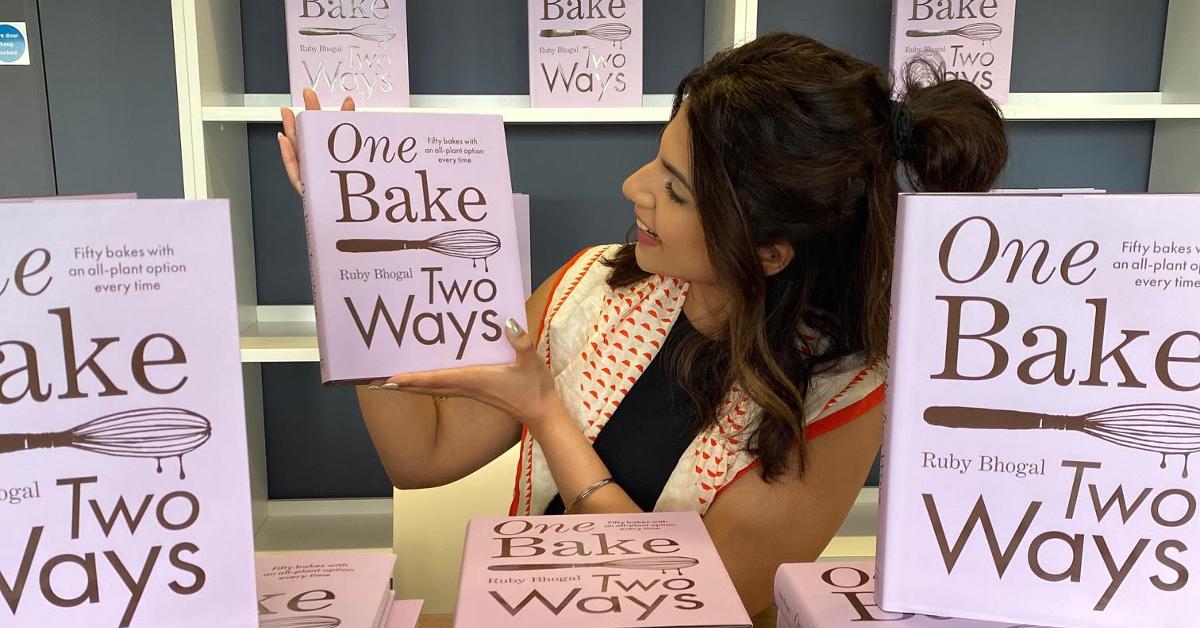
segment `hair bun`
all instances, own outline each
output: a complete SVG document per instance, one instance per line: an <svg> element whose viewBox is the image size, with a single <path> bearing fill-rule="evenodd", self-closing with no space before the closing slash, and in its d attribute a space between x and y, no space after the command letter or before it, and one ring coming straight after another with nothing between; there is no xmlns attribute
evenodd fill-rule
<svg viewBox="0 0 1200 628"><path fill-rule="evenodd" d="M903 162L909 181L918 191L939 192L983 192L990 188L1007 161L1008 147L1003 118L996 104L969 80L945 80L944 65L919 58L910 62L903 72L903 96L899 108L907 113L911 121L911 143L900 145L905 135L893 106L893 128L897 143L897 157Z"/></svg>

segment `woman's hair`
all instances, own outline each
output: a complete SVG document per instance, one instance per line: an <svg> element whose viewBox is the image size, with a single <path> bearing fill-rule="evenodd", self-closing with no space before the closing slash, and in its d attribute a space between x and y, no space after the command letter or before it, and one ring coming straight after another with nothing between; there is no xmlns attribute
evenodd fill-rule
<svg viewBox="0 0 1200 628"><path fill-rule="evenodd" d="M691 187L714 274L730 298L722 335L711 340L690 329L669 365L693 401L698 430L715 424L726 391L737 382L764 411L745 447L760 460L763 479L772 480L787 469L789 448L799 442L799 474L805 474L804 401L812 377L835 367L851 354L885 358L890 308L890 285L900 171L917 192L981 192L990 187L1008 159L1004 123L994 103L968 80L944 80L944 69L928 60L911 63L900 78L901 102L892 102L893 82L883 70L807 37L777 32L721 52L682 79L675 93L672 119L686 99L692 156ZM625 245L610 263L609 286L626 287L649 276L637 266L633 245ZM784 271L766 277L757 250L762 245L789 242L796 254Z"/></svg>

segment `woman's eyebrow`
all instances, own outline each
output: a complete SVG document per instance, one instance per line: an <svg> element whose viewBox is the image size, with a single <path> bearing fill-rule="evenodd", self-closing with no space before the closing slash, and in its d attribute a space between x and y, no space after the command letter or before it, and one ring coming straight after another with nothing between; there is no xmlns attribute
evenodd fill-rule
<svg viewBox="0 0 1200 628"><path fill-rule="evenodd" d="M682 175L680 171L671 164L664 158L660 157L659 160L665 168L691 192L692 192L692 188L686 178Z"/></svg>

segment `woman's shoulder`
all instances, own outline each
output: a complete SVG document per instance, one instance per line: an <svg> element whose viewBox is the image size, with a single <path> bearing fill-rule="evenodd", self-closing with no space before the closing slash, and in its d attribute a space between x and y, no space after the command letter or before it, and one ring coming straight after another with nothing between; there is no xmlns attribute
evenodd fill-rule
<svg viewBox="0 0 1200 628"><path fill-rule="evenodd" d="M844 357L836 363L816 374L810 380L804 410L804 416L809 438L839 426L865 413L882 402L886 377L886 364L884 358L863 353L856 353Z"/></svg>

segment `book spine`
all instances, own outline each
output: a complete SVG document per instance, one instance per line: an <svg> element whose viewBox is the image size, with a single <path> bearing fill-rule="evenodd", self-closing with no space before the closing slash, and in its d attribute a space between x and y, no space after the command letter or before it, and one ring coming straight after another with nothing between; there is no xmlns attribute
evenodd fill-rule
<svg viewBox="0 0 1200 628"><path fill-rule="evenodd" d="M877 597L881 605L887 604L891 590L885 577L886 567L890 547L888 530L894 485L896 481L894 468L888 464L889 459L894 460L900 448L897 442L901 437L896 428L895 409L904 395L905 385L903 379L906 374L890 362L896 355L910 355L906 352L900 353L900 344L905 341L902 313L904 302L903 286L905 258L912 255L911 247L903 246L907 233L907 196L901 195L898 202L895 255L893 262L891 294L891 328L889 336L889 374L885 404L883 428L883 443L880 456L880 485L876 537L876 585Z"/></svg>
<svg viewBox="0 0 1200 628"><path fill-rule="evenodd" d="M774 602L778 610L777 625L781 628L799 628L803 625L817 626L815 623L801 624L801 618L807 618L799 593L801 585L790 571L780 568L776 575Z"/></svg>
<svg viewBox="0 0 1200 628"><path fill-rule="evenodd" d="M305 182L313 183L316 179L316 172L311 160L301 154L301 147L296 145L295 149L300 160L301 180L303 190L302 199L310 274L310 282L313 299L315 324L318 340L318 347L328 346L319 287L320 283L319 260L320 256L317 251L317 242L314 231L314 215L316 205L312 198L312 189L317 186L306 185ZM328 354L320 356L320 374L322 382L329 382L331 377ZM301 113L297 118L297 136L305 136L305 122L308 115Z"/></svg>
<svg viewBox="0 0 1200 628"><path fill-rule="evenodd" d="M902 56L897 54L898 27L899 25L900 5L903 0L893 0L889 54L889 72L898 88L901 74L897 64L902 61ZM893 95L898 95L898 89L893 89Z"/></svg>

